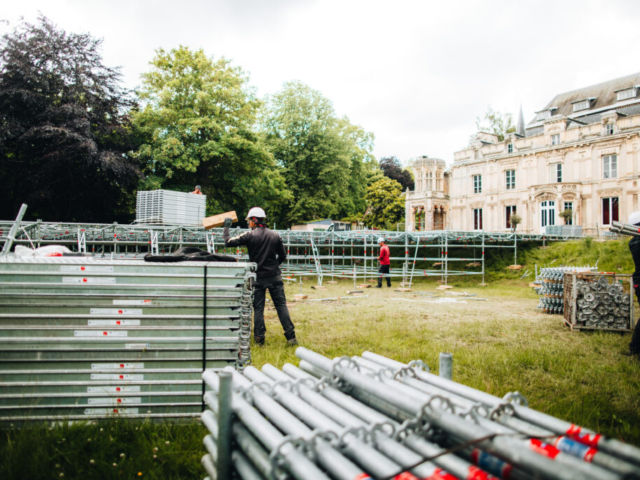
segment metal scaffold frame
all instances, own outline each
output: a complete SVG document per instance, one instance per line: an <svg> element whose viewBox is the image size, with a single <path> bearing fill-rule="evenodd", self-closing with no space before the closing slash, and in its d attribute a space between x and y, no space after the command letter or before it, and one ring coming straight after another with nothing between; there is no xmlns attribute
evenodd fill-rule
<svg viewBox="0 0 640 480"><path fill-rule="evenodd" d="M452 276L480 275L484 283L486 249L512 249L517 264L517 242L531 242L562 241L573 237L475 231L438 231L404 232L368 230L339 232L327 231L300 231L280 230L279 233L283 239L289 257L282 267L284 276L291 278L305 276L316 277L321 285L324 278L346 278L365 281L377 277L378 237L384 237L391 250L392 271L389 276L403 278L403 283L410 285L416 277L440 277L445 282ZM181 247L194 246L210 252L224 253L245 260L249 258L245 249L224 249L223 229L204 230L198 227L180 226L176 227L135 225L38 222L21 222L19 231L11 232L14 222L0 222L0 240L29 247L38 247L48 245L63 245L74 251L90 254L98 258L129 259L142 258L146 253L169 254ZM244 230L232 229L232 236L240 234Z"/></svg>

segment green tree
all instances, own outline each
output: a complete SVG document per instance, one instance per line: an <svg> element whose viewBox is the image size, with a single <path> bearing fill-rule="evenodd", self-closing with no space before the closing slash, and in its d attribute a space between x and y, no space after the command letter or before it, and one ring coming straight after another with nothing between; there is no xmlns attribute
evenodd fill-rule
<svg viewBox="0 0 640 480"><path fill-rule="evenodd" d="M364 217L364 221L367 226L384 229L394 229L396 224L403 221L405 209L405 201L402 195L402 187L399 182L385 176L368 187L366 199L368 203L367 212Z"/></svg>
<svg viewBox="0 0 640 480"><path fill-rule="evenodd" d="M241 69L233 66L224 58L215 61L200 50L194 51L182 46L169 52L159 49L151 62L152 70L143 75L143 86L139 96L145 107L134 115L134 122L146 139L135 155L144 160L146 178L141 188L164 188L188 191L199 183L207 197L209 213L236 210L240 214L253 206L262 206L268 211L289 198L285 183L272 156L261 142L254 129L259 108L261 104L248 84L248 79Z"/></svg>
<svg viewBox="0 0 640 480"><path fill-rule="evenodd" d="M516 127L513 123L512 114L507 112L503 113L494 110L489 106L483 120L477 117L476 122L476 127L478 131L483 131L497 135L499 141L503 141L506 134L516 132Z"/></svg>
<svg viewBox="0 0 640 480"><path fill-rule="evenodd" d="M373 147L373 134L364 131L361 127L352 125L347 118L336 118L332 103L319 92L298 81L285 83L283 90L269 98L261 122L261 128L270 150L283 170L287 185L292 193L292 198L280 208L279 221L287 225L310 219L330 217L344 217L362 212L365 207L365 187L369 163L376 163L371 151Z"/></svg>

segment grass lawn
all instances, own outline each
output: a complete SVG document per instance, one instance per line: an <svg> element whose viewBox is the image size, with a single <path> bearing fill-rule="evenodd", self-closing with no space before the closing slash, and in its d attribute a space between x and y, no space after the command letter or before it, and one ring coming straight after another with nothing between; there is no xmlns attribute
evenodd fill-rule
<svg viewBox="0 0 640 480"><path fill-rule="evenodd" d="M387 288L365 290L366 298L324 302L291 303L291 312L300 344L327 356L356 355L368 350L405 362L421 358L437 373L439 351L454 354L454 380L499 396L518 390L530 401L530 407L640 446L640 362L621 356L631 337L612 333L571 333L564 325L560 315L544 315L537 310L538 298L527 285L530 280L503 279L484 288L476 287L479 277L452 281L454 292L474 293L488 301L459 298L457 303L433 303L440 299L416 293L437 291L435 280L416 283L413 293L399 293ZM189 425L166 425L120 421L90 425L75 425L48 429L41 427L4 430L0 442L0 478L60 478L61 473L67 478L201 478L205 475L198 462L203 453L204 428L195 422ZM275 311L268 308L266 315L268 329L265 348L253 348L253 365L259 368L267 362L280 367L286 362L298 363L293 349L287 347ZM303 284L303 292L314 298L344 296L354 283L346 280L318 292L309 288L316 282L311 277ZM297 284L286 287L289 300L301 289Z"/></svg>

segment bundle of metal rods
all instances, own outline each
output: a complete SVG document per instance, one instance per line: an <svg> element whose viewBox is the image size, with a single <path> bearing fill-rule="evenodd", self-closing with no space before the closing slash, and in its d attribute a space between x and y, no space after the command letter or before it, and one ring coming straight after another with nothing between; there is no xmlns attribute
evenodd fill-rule
<svg viewBox="0 0 640 480"><path fill-rule="evenodd" d="M407 365L370 352L358 357L330 359L300 346L295 353L301 359L299 368L287 363L281 370L266 364L261 370L249 366L241 373L228 368L220 374L207 370L202 376L210 390L204 396L209 409L203 413L202 419L210 433L203 441L209 453L202 458L209 478L278 479L282 478L360 480L371 478L404 480L425 479L438 480L507 478L516 479L621 479L640 478L640 449L605 437L527 407L524 398L516 392L502 399L455 382L448 378L451 372L450 355L441 353L440 376L433 375L421 361L414 361Z"/></svg>
<svg viewBox="0 0 640 480"><path fill-rule="evenodd" d="M593 281L577 281L577 322L587 327L595 327L621 329L630 329L630 314L632 298L631 293L625 293L622 285L616 282L615 277L604 275Z"/></svg>
<svg viewBox="0 0 640 480"><path fill-rule="evenodd" d="M640 226L613 221L610 230L611 232L616 233L633 236L640 236Z"/></svg>
<svg viewBox="0 0 640 480"><path fill-rule="evenodd" d="M568 267L541 268L533 284L540 285L535 289L540 297L540 302L537 308L542 309L544 313L555 314L562 314L564 311L564 277L566 272L589 272L594 269L591 267L575 267L572 266Z"/></svg>

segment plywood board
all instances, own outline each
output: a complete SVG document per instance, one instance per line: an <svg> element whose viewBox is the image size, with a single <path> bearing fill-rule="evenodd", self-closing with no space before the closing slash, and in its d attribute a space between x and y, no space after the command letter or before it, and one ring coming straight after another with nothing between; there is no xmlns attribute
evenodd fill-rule
<svg viewBox="0 0 640 480"><path fill-rule="evenodd" d="M224 225L225 218L231 218L235 224L238 220L237 215L235 211L231 211L220 214L208 217L207 217L202 220L204 229L207 230L220 227Z"/></svg>

